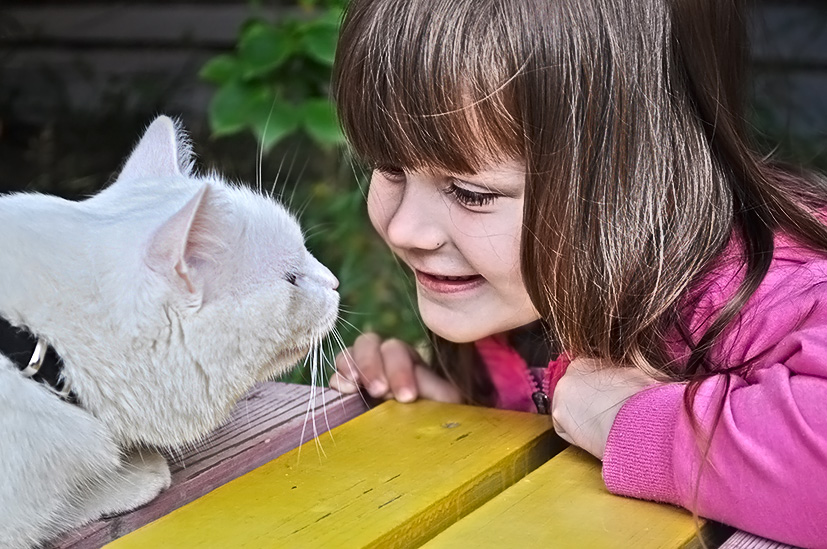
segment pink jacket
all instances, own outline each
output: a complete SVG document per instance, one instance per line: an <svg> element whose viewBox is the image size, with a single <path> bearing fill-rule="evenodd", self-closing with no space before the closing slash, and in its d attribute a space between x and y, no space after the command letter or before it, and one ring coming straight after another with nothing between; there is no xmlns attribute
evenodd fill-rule
<svg viewBox="0 0 827 549"><path fill-rule="evenodd" d="M607 488L615 494L675 504L696 511L701 515L768 538L806 547L827 548L827 258L778 237L771 270L712 354L716 363L733 365L757 356L749 373L732 377L706 464L683 403L685 384L673 383L651 388L635 395L621 408L609 436L603 462L603 475ZM499 394L498 407L536 412L531 397L533 387L521 357L497 336L476 343ZM699 335L738 286L742 276L737 261L724 262L698 289L700 298L688 317L690 329ZM718 408L711 404L724 387L722 374L703 382L692 410L703 433L709 432ZM550 362L542 388L551 396L557 380L564 375L566 360ZM688 351L675 343L672 351L679 357Z"/></svg>

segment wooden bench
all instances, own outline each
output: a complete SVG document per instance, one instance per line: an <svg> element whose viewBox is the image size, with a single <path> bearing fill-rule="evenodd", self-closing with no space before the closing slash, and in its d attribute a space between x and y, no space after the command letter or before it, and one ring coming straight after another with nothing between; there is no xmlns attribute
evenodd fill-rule
<svg viewBox="0 0 827 549"><path fill-rule="evenodd" d="M660 547L703 547L702 536L707 547L716 547L729 535L729 529L701 520L696 523L689 512L672 506L614 496L605 489L602 480L600 462L579 448L569 447L489 503L452 526L425 545L429 549L457 547L461 545L484 548L511 547L575 547L598 548L621 547L649 548Z"/></svg>
<svg viewBox="0 0 827 549"><path fill-rule="evenodd" d="M699 533L715 548L730 531L705 522L696 524L690 513L674 507L609 495L602 483L599 462L576 448L568 448L553 434L548 416L420 401L411 405L386 402L363 414L365 406L358 396L342 397L332 392L323 392L330 425L345 424L275 458L279 450L298 443L310 388L269 383L252 393L253 403L242 402L233 418L236 423L247 414L246 422L220 430L208 448L184 457L185 467L175 471L175 485L144 509L93 525L64 538L62 547L99 547L101 543L122 535L106 547L122 548L410 547L676 547L700 546ZM739 532L720 547L730 549L787 547ZM323 431L323 413L312 414ZM88 530L99 534L92 542ZM229 465L237 458L244 466ZM222 482L221 476L239 477ZM125 535L150 520L155 521Z"/></svg>
<svg viewBox="0 0 827 549"><path fill-rule="evenodd" d="M172 486L149 504L131 512L91 523L56 540L50 547L57 549L93 549L130 532L202 496L233 479L249 472L320 434L319 445L329 445L329 430L367 410L364 400L359 395L343 396L332 390L280 383L268 382L256 387L239 403L227 424L215 432L196 448L167 456L172 468Z"/></svg>

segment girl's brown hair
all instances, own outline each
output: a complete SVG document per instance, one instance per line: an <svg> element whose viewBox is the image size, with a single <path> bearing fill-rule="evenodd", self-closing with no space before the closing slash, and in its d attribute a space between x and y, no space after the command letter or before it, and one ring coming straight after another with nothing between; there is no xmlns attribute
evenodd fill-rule
<svg viewBox="0 0 827 549"><path fill-rule="evenodd" d="M743 1L726 0L352 0L344 22L336 59L334 91L344 129L357 155L372 166L433 167L461 173L477 171L490 161L519 157L527 166L522 255L522 274L532 300L560 347L574 356L600 358L674 379L698 381L715 372L738 370L749 365L710 364L709 352L765 276L773 254L773 233L783 231L814 248L827 250L827 231L813 213L825 206L825 181L778 166L754 152L743 117L747 44ZM680 323L688 292L712 266L734 234L743 242L744 277L739 290L700 337L689 335ZM435 339L438 357L451 352L467 370L454 372L463 387L485 402L484 381L472 367L473 351ZM685 334L691 353L678 364L663 343L674 329Z"/></svg>

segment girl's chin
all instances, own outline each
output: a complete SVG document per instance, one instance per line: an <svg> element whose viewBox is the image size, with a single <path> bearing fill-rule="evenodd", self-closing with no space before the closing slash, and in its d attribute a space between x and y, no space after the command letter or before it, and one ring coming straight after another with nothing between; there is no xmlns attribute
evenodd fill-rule
<svg viewBox="0 0 827 549"><path fill-rule="evenodd" d="M433 333L441 338L454 343L464 343L473 342L504 330L500 330L494 325L480 323L480 315L447 315L443 312L436 311L433 315L429 315L426 309L421 307L420 312L425 326Z"/></svg>
<svg viewBox="0 0 827 549"><path fill-rule="evenodd" d="M478 340L483 339L487 335L480 335L479 337L467 335L465 334L447 333L431 329L434 334L447 341L458 344L471 343Z"/></svg>
<svg viewBox="0 0 827 549"><path fill-rule="evenodd" d="M482 310L464 311L448 308L425 300L420 297L419 302L420 315L426 327L433 333L441 338L454 343L467 343L476 341L492 335L505 332L528 324L540 318L534 310L516 311L506 317L489 314ZM503 306L501 310L507 307Z"/></svg>

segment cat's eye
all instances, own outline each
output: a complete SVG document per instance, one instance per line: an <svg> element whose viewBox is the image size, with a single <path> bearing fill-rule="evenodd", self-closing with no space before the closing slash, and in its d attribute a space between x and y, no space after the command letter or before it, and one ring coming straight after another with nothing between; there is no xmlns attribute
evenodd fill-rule
<svg viewBox="0 0 827 549"><path fill-rule="evenodd" d="M290 284L295 285L297 280L297 275L294 273L287 272L284 277L286 281L288 281Z"/></svg>

